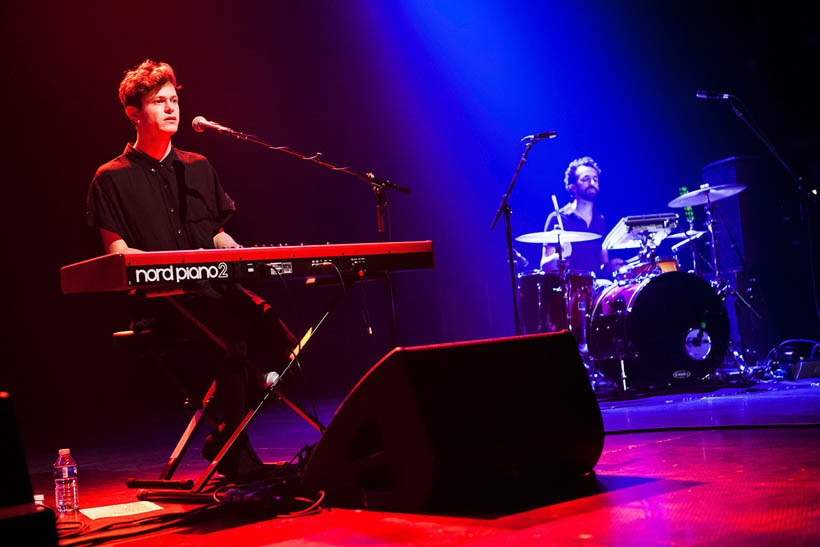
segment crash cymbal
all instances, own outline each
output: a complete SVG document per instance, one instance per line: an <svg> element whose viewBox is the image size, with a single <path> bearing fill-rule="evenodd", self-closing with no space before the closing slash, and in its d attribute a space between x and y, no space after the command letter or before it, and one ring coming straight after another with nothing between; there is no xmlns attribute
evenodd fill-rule
<svg viewBox="0 0 820 547"><path fill-rule="evenodd" d="M516 240L522 242L548 244L556 244L560 241L562 243L570 243L594 240L603 237L599 234L590 232L570 231L556 229L551 231L529 233L517 237Z"/></svg>
<svg viewBox="0 0 820 547"><path fill-rule="evenodd" d="M669 239L693 239L701 236L707 232L705 231L689 230L689 231L671 234L666 237Z"/></svg>
<svg viewBox="0 0 820 547"><path fill-rule="evenodd" d="M669 202L668 206L673 208L688 207L706 204L708 202L714 202L731 196L741 192L746 189L746 186L737 184L727 184L713 187L708 186L687 193Z"/></svg>

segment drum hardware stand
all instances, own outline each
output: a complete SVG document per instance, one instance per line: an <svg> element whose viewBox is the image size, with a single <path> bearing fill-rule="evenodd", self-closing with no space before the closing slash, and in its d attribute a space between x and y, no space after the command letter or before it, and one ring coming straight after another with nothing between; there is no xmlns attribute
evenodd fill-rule
<svg viewBox="0 0 820 547"><path fill-rule="evenodd" d="M705 192L707 202L705 208L704 208L706 216L706 227L710 236L710 245L711 249L712 263L714 270L716 283L721 284L719 261L717 246L717 240L715 230L715 219L712 212L713 206L709 192Z"/></svg>
<svg viewBox="0 0 820 547"><path fill-rule="evenodd" d="M748 349L730 338L728 350L724 363L729 359L734 365L734 369L739 371L744 374L749 372L753 369L746 362L744 355ZM762 320L762 317L757 311L737 290L724 280L719 286L715 287L725 309L727 297L732 296L752 313L757 320ZM731 376L730 367L718 368Z"/></svg>
<svg viewBox="0 0 820 547"><path fill-rule="evenodd" d="M697 249L695 243L696 239L700 236L693 236L672 246L671 250L677 259L681 248L685 245L688 245L690 249L692 258L692 269L691 273L700 277L703 277L703 273L700 267L701 264L705 264L710 271L714 271L713 265L710 262L710 260L703 256ZM693 227L694 223L690 221L690 232L694 231Z"/></svg>
<svg viewBox="0 0 820 547"><path fill-rule="evenodd" d="M582 354L581 355L591 385L594 392L600 392L602 386L620 391L620 386L611 381L595 367L595 359L588 354Z"/></svg>
<svg viewBox="0 0 820 547"><path fill-rule="evenodd" d="M655 245L650 243L650 236L649 232L642 232L640 236L641 250L638 254L650 265L649 270L650 273L656 273L657 261L656 250Z"/></svg>
<svg viewBox="0 0 820 547"><path fill-rule="evenodd" d="M562 244L559 233L558 238L558 274L560 282L560 287L562 296L565 324L567 329L571 331L571 305L568 293L569 289L567 278L566 262L563 258Z"/></svg>
<svg viewBox="0 0 820 547"><path fill-rule="evenodd" d="M620 375L619 382L615 382L610 380L598 370L594 363L597 359L588 356L589 364L584 360L588 375L594 391L600 391L599 385L603 383L614 388L617 392L622 394L626 393L629 389L627 378L625 361L626 351L620 351L614 359L618 359L620 370ZM610 359L601 359L605 361Z"/></svg>
<svg viewBox="0 0 820 547"><path fill-rule="evenodd" d="M563 257L563 243L561 240L561 235L560 231L557 235L558 272L562 294L564 315L566 322L566 328L572 333L571 303L568 293L570 288L567 279L567 275L566 262ZM562 219L556 196L553 194L551 197L559 230L563 232L564 228Z"/></svg>
<svg viewBox="0 0 820 547"><path fill-rule="evenodd" d="M619 357L620 368L621 372L621 381L622 385L620 386L625 393L628 389L627 378L625 364L624 360L624 356L622 353Z"/></svg>
<svg viewBox="0 0 820 547"><path fill-rule="evenodd" d="M628 378L626 370L625 358L628 354L627 349L627 340L623 339L619 339L619 350L617 353L617 358L619 363L620 373L620 384L616 383L615 386L621 393L626 393L629 389ZM620 314L626 313L623 311L616 312ZM634 352L632 352L633 356Z"/></svg>
<svg viewBox="0 0 820 547"><path fill-rule="evenodd" d="M557 260L560 288L562 295L565 325L567 330L574 334L572 315L572 300L569 294L571 287L568 278L567 262L563 257L563 250L560 232L557 236L558 240L557 245L558 260ZM579 350L594 392L598 390L598 378L606 379L598 370L594 365L594 361L590 358L586 338L586 330L589 323L589 310L584 310L585 315L585 321L580 334L584 340L583 349L579 346ZM558 209L556 196L552 196L558 220L559 229L563 232L563 225Z"/></svg>
<svg viewBox="0 0 820 547"><path fill-rule="evenodd" d="M706 227L710 236L712 267L715 274L715 278L712 284L719 296L725 309L727 297L732 296L752 313L757 320L762 320L760 313L726 280L721 277L716 234L716 229L717 220L712 212L716 210L722 224L726 227L726 223L721 214L719 209L715 209L715 204L711 199L709 192L706 192L705 212L706 216ZM742 373L749 368L743 356L745 348L740 347L738 352L738 343L730 340L727 357L731 359L737 369ZM745 261L730 231L727 228L726 233L743 269L746 269ZM701 187L708 187L708 184Z"/></svg>
<svg viewBox="0 0 820 547"><path fill-rule="evenodd" d="M558 328L565 328L574 335L575 331L573 326L572 315L572 308L573 302L570 293L572 289L571 284L568 278L567 260L564 260L562 235L564 228L556 196L552 194L552 200L557 219L558 230L556 231L557 243L556 241L558 258L557 262L559 285L559 289L561 292L564 325L558 326ZM593 388L593 391L597 391L596 384L596 376L604 378L592 364L587 348L582 348L579 343L579 350ZM585 323L581 328L581 335L584 342L583 346L586 346L586 327L588 323L585 317ZM587 314L589 310L584 309L584 313Z"/></svg>
<svg viewBox="0 0 820 547"><path fill-rule="evenodd" d="M714 266L716 274L716 280L720 281L717 287L718 294L725 300L726 296L733 296L747 308L758 320L762 320L762 316L756 310L740 293L725 280L719 280L718 265L716 260ZM729 239L731 247L733 248L741 265L742 271L746 271L746 262L737 245L730 231L727 228L726 233ZM726 223L722 216L719 209L717 209L718 215L722 224L726 227Z"/></svg>
<svg viewBox="0 0 820 547"><path fill-rule="evenodd" d="M730 381L736 378L740 378L742 380L746 380L753 373L753 368L746 364L743 354L743 349L734 341L730 339L726 355L724 358L723 366L717 368L712 375L723 376Z"/></svg>
<svg viewBox="0 0 820 547"><path fill-rule="evenodd" d="M695 244L695 240L693 237L688 243L691 252L692 260L693 273L696 275L700 275L697 259L697 255L698 255ZM692 232L694 231L694 219L688 221L689 227L689 231ZM674 246L673 249L674 252Z"/></svg>
<svg viewBox="0 0 820 547"><path fill-rule="evenodd" d="M638 253L638 264L640 265L642 261L649 264L649 268L645 274L652 275L661 273L658 269L658 263L656 249L657 245L650 231L644 231L639 234L638 238L640 243L640 250Z"/></svg>

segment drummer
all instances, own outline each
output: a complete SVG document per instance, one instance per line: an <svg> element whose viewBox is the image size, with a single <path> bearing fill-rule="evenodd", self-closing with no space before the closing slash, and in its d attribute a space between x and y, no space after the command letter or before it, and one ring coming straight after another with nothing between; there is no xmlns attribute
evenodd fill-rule
<svg viewBox="0 0 820 547"><path fill-rule="evenodd" d="M596 209L595 204L600 192L600 176L601 170L593 158L587 156L572 160L565 173L564 185L574 200L559 209L561 226L559 226L558 214L553 211L546 220L545 232L560 227L567 231L592 232L604 236L606 229L605 219ZM592 240L572 243L561 243L563 259L567 261L567 269L577 271L594 271L598 276L602 274L607 277L624 262L619 259L610 261L606 250L601 247L602 238ZM558 270L558 245L544 244L542 253L541 268L547 271Z"/></svg>

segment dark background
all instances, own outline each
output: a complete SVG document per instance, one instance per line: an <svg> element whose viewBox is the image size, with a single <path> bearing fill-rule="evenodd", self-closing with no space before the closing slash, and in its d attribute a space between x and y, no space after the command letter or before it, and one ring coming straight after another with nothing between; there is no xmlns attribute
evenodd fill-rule
<svg viewBox="0 0 820 547"><path fill-rule="evenodd" d="M123 72L148 58L170 62L178 76L183 120L175 145L207 155L239 210L226 229L245 245L377 241L375 201L369 187L353 177L220 135L194 133L189 122L196 114L307 154L321 151L329 161L376 174L412 189L411 195L389 194L393 240L435 240L436 268L396 275L402 346L510 335L514 330L503 221L491 232L489 226L519 160L523 135L556 130L559 138L534 145L510 199L514 235L541 230L554 194L564 203L563 171L573 158L591 154L603 168L600 205L611 226L622 216L665 212L681 186L697 189L704 165L733 156L754 157L758 167L747 191L757 208L745 220L761 228L759 240L745 243L766 250L757 269L763 280L768 322L761 343L767 347L788 338L818 338L818 323L808 264L807 225L801 217L793 181L724 101L696 100L698 88L736 94L790 166L816 185L818 171L817 58L817 14L788 3L712 2L494 2L199 2L3 3L6 219L4 360L1 388L13 393L26 442L56 446L70 443L75 428L103 431L108 424L173 411L177 400L150 363L129 363L110 347L110 332L128 327L117 297L60 295L59 267L101 254L97 236L84 226L85 192L97 166L119 154L133 135L115 93ZM308 385L314 393L344 394L388 350L383 283L355 288L303 355ZM264 286L254 288L274 303L287 323L300 335L333 292ZM537 268L540 247L517 242L515 247ZM368 337L362 309L367 309L376 334Z"/></svg>

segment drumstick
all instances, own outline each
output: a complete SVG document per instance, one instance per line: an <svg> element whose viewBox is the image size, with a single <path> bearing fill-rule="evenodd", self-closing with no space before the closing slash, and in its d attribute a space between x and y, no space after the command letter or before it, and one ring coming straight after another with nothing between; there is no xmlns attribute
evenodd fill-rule
<svg viewBox="0 0 820 547"><path fill-rule="evenodd" d="M561 216L559 212L559 208L556 196L552 194L552 200L557 217L559 228L562 232L564 230Z"/></svg>

